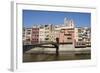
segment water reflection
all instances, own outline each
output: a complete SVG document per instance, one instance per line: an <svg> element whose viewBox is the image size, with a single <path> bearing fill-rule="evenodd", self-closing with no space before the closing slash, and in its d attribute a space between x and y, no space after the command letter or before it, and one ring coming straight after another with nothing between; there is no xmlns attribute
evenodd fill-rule
<svg viewBox="0 0 100 73"><path fill-rule="evenodd" d="M41 54L43 53L39 54L35 54L31 53L31 54L28 53L24 53L23 56L23 62L33 62L46 61L55 61L68 60L77 60L86 59L90 59L91 58L90 54L62 54L58 56L55 55L57 54Z"/></svg>

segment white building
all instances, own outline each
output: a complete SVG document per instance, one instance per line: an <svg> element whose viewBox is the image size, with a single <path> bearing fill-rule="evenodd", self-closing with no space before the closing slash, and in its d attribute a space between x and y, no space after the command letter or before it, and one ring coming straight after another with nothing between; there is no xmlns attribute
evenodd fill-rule
<svg viewBox="0 0 100 73"><path fill-rule="evenodd" d="M39 40L40 44L41 42L45 42L45 28L42 26L40 26L39 31Z"/></svg>
<svg viewBox="0 0 100 73"><path fill-rule="evenodd" d="M54 32L54 26L52 24L48 24L46 25L41 25L39 29L39 42L50 42L54 40L53 37L54 39L54 34L53 36Z"/></svg>
<svg viewBox="0 0 100 73"><path fill-rule="evenodd" d="M31 44L32 36L32 28L25 28L25 42L23 43L27 44Z"/></svg>
<svg viewBox="0 0 100 73"><path fill-rule="evenodd" d="M74 33L75 31L74 40L74 44L77 46L91 46L91 29L88 27L83 27L79 28L75 28Z"/></svg>

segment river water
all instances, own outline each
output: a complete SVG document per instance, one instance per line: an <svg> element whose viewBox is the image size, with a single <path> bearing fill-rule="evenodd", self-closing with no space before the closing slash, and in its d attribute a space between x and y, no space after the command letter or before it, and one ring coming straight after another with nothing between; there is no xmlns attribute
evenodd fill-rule
<svg viewBox="0 0 100 73"><path fill-rule="evenodd" d="M58 61L71 60L80 60L91 59L91 58L90 54L82 54L74 55L76 54L71 54L67 55L69 54L65 55L61 55L57 56L54 54L24 54L23 57L23 62L34 62L47 61Z"/></svg>
<svg viewBox="0 0 100 73"><path fill-rule="evenodd" d="M33 49L28 51L24 53L23 54L23 61L24 63L29 62L37 62L52 61L62 61L67 60L65 61L70 60L82 60L91 59L91 51L90 51L87 53L81 53L83 52L76 54L78 53L74 53L73 51L68 52L70 51L67 50L71 49L72 50L77 49L72 47L74 46L70 45L63 45L62 47L62 44L59 48L60 52L59 50L59 55L56 55L55 50L56 49L47 48L43 49L43 48L38 48L38 51L37 48L33 48ZM88 49L86 48L79 48L82 49ZM40 50L42 49L42 51Z"/></svg>

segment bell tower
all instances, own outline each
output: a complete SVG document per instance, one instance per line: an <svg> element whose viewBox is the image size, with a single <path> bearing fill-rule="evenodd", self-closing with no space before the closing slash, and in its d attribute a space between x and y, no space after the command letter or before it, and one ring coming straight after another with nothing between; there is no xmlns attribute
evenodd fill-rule
<svg viewBox="0 0 100 73"><path fill-rule="evenodd" d="M69 21L69 22L68 26L72 28L74 28L75 27L74 22L72 19L70 20Z"/></svg>
<svg viewBox="0 0 100 73"><path fill-rule="evenodd" d="M64 21L64 25L68 27L73 28L75 27L74 21L71 19L67 19L65 16Z"/></svg>
<svg viewBox="0 0 100 73"><path fill-rule="evenodd" d="M68 25L68 21L66 17L64 19L64 25L68 26L66 25Z"/></svg>

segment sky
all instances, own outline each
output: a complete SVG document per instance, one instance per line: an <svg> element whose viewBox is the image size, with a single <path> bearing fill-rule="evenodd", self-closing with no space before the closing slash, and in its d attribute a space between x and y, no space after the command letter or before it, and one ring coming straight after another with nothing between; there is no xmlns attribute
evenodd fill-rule
<svg viewBox="0 0 100 73"><path fill-rule="evenodd" d="M23 10L23 23L24 27L32 27L34 25L44 24L42 25L47 24L59 25L60 23L60 25L63 24L64 24L64 20L65 16L67 19L71 19L74 20L75 26L78 27L90 27L91 25L91 13L84 13L80 12L82 13L78 12L65 12L51 11L41 11L37 10L39 11L35 10Z"/></svg>

